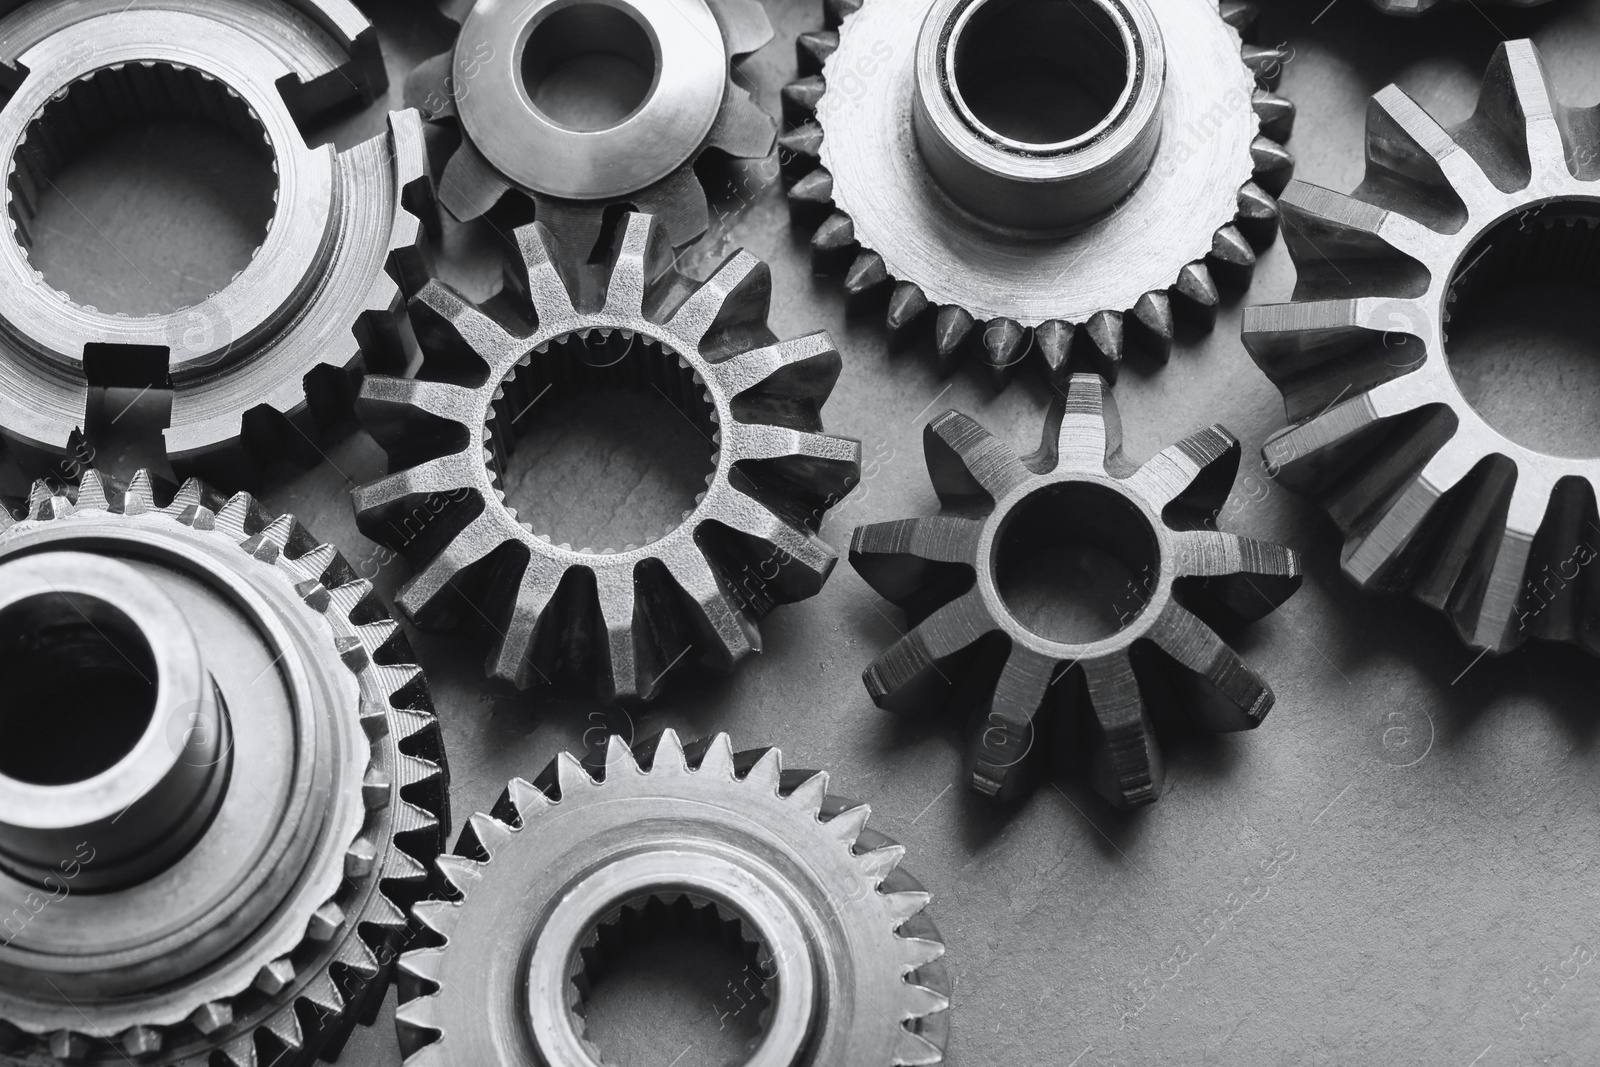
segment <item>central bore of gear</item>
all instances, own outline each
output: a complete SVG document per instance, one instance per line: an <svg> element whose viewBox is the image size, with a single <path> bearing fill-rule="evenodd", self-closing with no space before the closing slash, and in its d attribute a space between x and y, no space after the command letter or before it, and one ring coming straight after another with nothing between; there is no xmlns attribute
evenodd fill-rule
<svg viewBox="0 0 1600 1067"><path fill-rule="evenodd" d="M580 948L573 981L579 996L574 1008L575 1025L604 1063L627 1067L661 1063L663 1049L695 1048L695 1063L741 1063L763 1031L772 968L770 950L752 937L743 921L708 900L685 894L665 898L656 894L626 905L599 925Z"/></svg>
<svg viewBox="0 0 1600 1067"><path fill-rule="evenodd" d="M1449 367L1464 397L1492 427L1525 446L1545 453L1580 458L1600 456L1600 422L1593 417L1600 391L1600 253L1600 203L1546 201L1500 222L1482 235L1464 255L1452 280L1444 314L1445 348Z"/></svg>
<svg viewBox="0 0 1600 1067"><path fill-rule="evenodd" d="M677 527L697 503L715 469L717 420L701 379L652 339L613 332L603 338L598 332L554 341L546 353L536 353L507 380L490 430L510 424L514 432L510 450L496 433L492 461L508 503L534 532L579 549L605 551L645 545Z"/></svg>
<svg viewBox="0 0 1600 1067"><path fill-rule="evenodd" d="M1161 564L1159 547L1145 513L1115 490L1090 483L1065 483L1044 487L1024 499L1012 511L994 542L995 581L1007 609L1020 624L1046 640L1064 644L1085 644L1113 635L1139 617L1155 591Z"/></svg>
<svg viewBox="0 0 1600 1067"><path fill-rule="evenodd" d="M78 302L106 312L139 316L164 314L200 303L229 284L263 244L275 210L277 180L272 149L255 111L227 86L196 68L153 62L105 67L71 84L33 119L18 150L9 183L11 221L23 248L49 285Z"/></svg>
<svg viewBox="0 0 1600 1067"><path fill-rule="evenodd" d="M524 87L534 106L555 122L575 131L590 132L618 126L650 97L660 70L660 59L652 33L631 6L590 0L556 8L533 27L521 57L521 74Z"/></svg>
<svg viewBox="0 0 1600 1067"><path fill-rule="evenodd" d="M0 774L31 785L56 786L87 780L111 768L129 754L147 730L156 705L158 674L150 646L132 620L112 603L88 596L47 593L17 602L0 611L0 669L9 680L0 702Z"/></svg>

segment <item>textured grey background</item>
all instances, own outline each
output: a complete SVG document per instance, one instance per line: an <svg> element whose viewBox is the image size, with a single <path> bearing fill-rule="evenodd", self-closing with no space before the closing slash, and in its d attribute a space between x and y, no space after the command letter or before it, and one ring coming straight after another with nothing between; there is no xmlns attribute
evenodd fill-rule
<svg viewBox="0 0 1600 1067"><path fill-rule="evenodd" d="M1279 704L1259 732L1170 747L1169 791L1155 808L1127 816L1065 778L1011 810L994 810L960 788L957 723L896 720L869 704L858 672L896 636L893 615L843 562L820 597L779 611L764 625L768 651L729 680L677 677L665 700L643 715L519 694L481 681L478 651L464 640L418 636L447 738L457 822L492 803L509 776L531 775L597 724L733 733L737 745L779 744L792 765L827 767L837 790L872 803L874 825L909 846L907 864L932 892L956 987L948 1062L958 1066L1176 1063L1594 1064L1600 1057L1599 897L1595 662L1569 649L1540 647L1475 662L1436 614L1404 599L1363 595L1342 581L1333 526L1262 473L1256 450L1283 419L1280 398L1239 346L1237 300L1210 337L1180 344L1164 371L1135 364L1117 387L1129 454L1140 460L1189 430L1220 420L1247 445L1232 530L1290 543L1308 559L1305 589L1245 636L1241 651L1275 686ZM1500 39L1532 35L1567 103L1600 100L1600 0L1560 0L1531 13L1469 4L1415 23L1381 18L1357 0L1281 0L1263 18L1264 39L1292 46L1281 90L1300 107L1293 141L1299 176L1341 190L1360 180L1365 96L1395 80L1448 123L1470 112L1482 69ZM709 237L686 260L698 272L742 244L772 262L777 294L771 320L782 336L828 327L845 356L845 372L825 413L829 428L864 439L868 479L822 529L842 549L854 524L935 511L921 458L921 424L947 406L962 408L1022 449L1032 448L1049 395L1030 375L998 397L970 370L942 381L917 354L886 355L875 308L847 310L835 279L814 278L772 164L747 169ZM1519 432L1577 434L1593 454L1600 371L1595 313L1521 301L1553 321L1545 349L1530 350L1510 320L1465 373ZM718 1018L737 1005L705 982L681 988L667 1019L630 1024L632 985L600 1007L619 1063L687 1067L717 1062L730 1049ZM612 509L670 510L654 455L612 434L575 428L550 448L577 465L557 485L578 523L601 524ZM406 576L354 530L347 488L382 472L377 448L355 433L312 473L282 478L264 496L367 565L387 594ZM770 110L794 68L793 36L821 22L813 0L768 4L778 39L743 68ZM444 40L424 0L375 7L395 81ZM208 234L228 223L163 197L172 180L158 176L126 201L122 219L158 218ZM150 226L105 236L61 213L60 239L80 245L85 285L118 269L100 242L127 240L134 260ZM450 229L448 275L480 297L493 275L480 235ZM387 1011L376 1029L356 1034L342 1060L357 1067L399 1062ZM1250 301L1286 299L1294 279L1282 245L1264 255ZM337 130L341 142L379 129L376 115L359 116ZM602 471L624 484L590 493L582 487ZM183 275L180 262L144 267ZM179 154L177 171L204 164Z"/></svg>

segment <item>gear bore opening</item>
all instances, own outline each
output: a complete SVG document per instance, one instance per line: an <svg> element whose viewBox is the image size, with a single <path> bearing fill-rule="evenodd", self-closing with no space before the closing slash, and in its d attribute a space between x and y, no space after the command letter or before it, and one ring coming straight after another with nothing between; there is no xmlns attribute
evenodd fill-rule
<svg viewBox="0 0 1600 1067"><path fill-rule="evenodd" d="M1442 329L1447 364L1465 400L1496 430L1526 447L1549 454L1581 458L1600 456L1600 425L1592 414L1600 391L1600 209L1600 203L1552 200L1533 205L1485 231L1461 258L1445 300Z"/></svg>
<svg viewBox="0 0 1600 1067"><path fill-rule="evenodd" d="M578 132L594 132L620 125L650 98L662 63L653 33L633 8L595 0L582 0L555 10L535 24L524 47L520 65L523 86L535 108L557 124Z"/></svg>
<svg viewBox="0 0 1600 1067"><path fill-rule="evenodd" d="M950 89L958 111L983 135L1037 147L1063 147L1091 133L1112 117L1135 74L1133 60L1123 38L1122 23L1102 0L978 0L963 10L950 40L952 82Z"/></svg>
<svg viewBox="0 0 1600 1067"><path fill-rule="evenodd" d="M75 81L56 94L31 121L17 150L7 189L10 221L18 242L45 283L77 303L111 313L138 316L167 314L202 302L246 269L266 239L276 207L278 180L272 146L259 116L236 92L206 72L178 64L152 61L101 68Z"/></svg>
<svg viewBox="0 0 1600 1067"><path fill-rule="evenodd" d="M1021 625L1046 640L1064 644L1083 644L1107 638L1136 621L1152 596L1161 567L1159 544L1144 512L1116 490L1091 483L1070 482L1042 487L1017 504L994 539L993 561L996 585L1007 610Z"/></svg>
<svg viewBox="0 0 1600 1067"><path fill-rule="evenodd" d="M155 711L159 680L152 648L133 620L109 601L79 593L49 593L25 598L0 610L0 669L10 681L0 696L0 774L31 785L58 786L84 781L114 767L133 750L146 733Z"/></svg>
<svg viewBox="0 0 1600 1067"><path fill-rule="evenodd" d="M771 952L739 915L702 896L687 893L657 894L634 900L614 910L591 930L573 957L571 1006L574 1027L601 1063L626 1067L659 1063L662 1049L695 1046L695 1064L742 1063L762 1037L771 1003L770 980L777 973Z"/></svg>
<svg viewBox="0 0 1600 1067"><path fill-rule="evenodd" d="M716 470L718 419L702 378L654 339L631 333L596 330L552 340L546 352L535 352L505 380L491 423L491 469L510 506L530 532L591 553L646 546L677 528L698 504ZM509 442L498 430L506 425L512 428Z"/></svg>

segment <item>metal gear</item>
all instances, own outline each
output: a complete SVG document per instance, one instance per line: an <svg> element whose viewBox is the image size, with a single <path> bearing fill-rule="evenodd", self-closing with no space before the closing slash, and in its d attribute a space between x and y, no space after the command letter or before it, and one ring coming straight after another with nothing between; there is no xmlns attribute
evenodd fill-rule
<svg viewBox="0 0 1600 1067"><path fill-rule="evenodd" d="M439 733L421 670L367 581L290 517L272 518L246 493L227 498L192 480L162 507L143 471L125 488L90 471L74 493L36 486L24 519L0 518L0 663L8 672L8 698L0 710L0 1060L23 1067L90 1063L200 1067L304 1064L335 1055L356 1022L371 1023L382 1001L407 921L447 833L447 795Z"/></svg>
<svg viewBox="0 0 1600 1067"><path fill-rule="evenodd" d="M1275 701L1270 688L1209 625L1248 625L1275 609L1300 586L1298 557L1282 546L1219 531L1214 522L1230 493L1240 455L1239 442L1220 425L1196 432L1137 466L1122 453L1117 405L1100 377L1077 374L1049 412L1039 452L1022 458L964 414L948 410L924 428L925 458L943 510L938 516L866 525L854 532L849 562L875 590L904 609L912 628L865 670L863 680L876 705L889 710L921 713L942 702L970 715L968 755L971 786L1002 801L1019 795L1052 758L1071 764L1087 763L1092 787L1114 805L1153 803L1160 795L1164 771L1153 723L1167 721L1214 732L1257 727ZM1015 580L1032 553L1068 545L1086 546L1098 552L1087 568L1128 582L1094 605L1097 626L1068 633L1037 627L1035 606L1020 607Z"/></svg>
<svg viewBox="0 0 1600 1067"><path fill-rule="evenodd" d="M782 770L778 749L759 749L735 755L727 734L685 749L669 729L632 751L614 735L594 777L571 755L562 754L534 784L515 779L489 815L473 815L453 855L440 857L437 867L461 899L421 901L412 913L439 944L402 955L397 1025L407 1064L549 1065L599 1067L601 1054L585 1037L581 1012L587 956L600 928L650 901L682 901L738 919L747 939L760 943L760 971L776 990L760 1043L746 1062L751 1067L925 1065L943 1062L950 988L939 933L924 911L930 894L899 867L905 848L868 827L869 807L828 795L825 772Z"/></svg>
<svg viewBox="0 0 1600 1067"><path fill-rule="evenodd" d="M391 113L388 133L344 151L309 146L297 123L384 88L383 64L371 25L345 0L172 0L159 6L115 0L76 0L72 3L0 3L0 85L0 164L6 176L6 222L0 226L0 432L26 464L41 472L78 450L93 387L171 388L172 408L164 445L175 469L231 487L254 481L262 464L282 457L309 465L320 459L321 428L348 413L357 380L367 366L403 368L403 301L427 276L418 230L433 212L420 117L413 112ZM107 128L133 117L170 113L223 124L271 159L277 183L270 229L249 265L222 290L196 305L170 313L136 317L99 311L53 289L29 262L30 222L54 174Z"/></svg>
<svg viewBox="0 0 1600 1067"><path fill-rule="evenodd" d="M1219 308L1218 282L1243 288L1277 229L1275 194L1288 181L1294 161L1283 145L1293 124L1294 106L1272 92L1283 57L1277 49L1250 45L1256 6L1229 0L951 0L920 0L912 7L883 0L825 0L828 29L799 37L801 79L784 89L785 119L793 128L779 140L798 221L820 220L810 243L819 269L844 271L844 287L851 296L889 288L886 324L893 339L907 340L914 325L932 320L934 349L944 371L972 352L1001 388L1036 346L1057 383L1075 369L1092 369L1114 381L1127 343L1164 362L1171 349L1175 313L1210 329ZM1071 125L1056 115L1023 129L991 115L1010 79L1022 75L1073 77L1105 96L1103 117ZM1016 99L1058 99L1062 94L1012 86Z"/></svg>
<svg viewBox="0 0 1600 1067"><path fill-rule="evenodd" d="M1284 195L1289 249L1299 272L1293 303L1246 308L1242 339L1256 361L1283 393L1290 427L1269 438L1262 456L1281 481L1322 503L1344 534L1343 571L1362 588L1406 592L1443 612L1470 647L1503 653L1530 637L1573 642L1600 654L1600 578L1588 567L1600 459L1545 455L1511 440L1489 425L1463 395L1448 362L1448 335L1453 308L1496 286L1519 281L1600 281L1599 139L1594 132L1599 109L1571 109L1556 101L1537 49L1529 41L1502 44L1490 62L1475 115L1456 127L1444 129L1393 84L1373 96L1368 112L1366 180L1349 196L1297 181Z"/></svg>
<svg viewBox="0 0 1600 1067"><path fill-rule="evenodd" d="M606 698L646 700L656 694L662 675L693 648L699 663L724 672L761 647L757 621L775 606L815 595L833 568L837 552L816 534L826 512L859 480L860 442L822 433L821 411L842 366L826 331L780 343L766 325L772 279L768 267L744 250L734 254L705 283L695 284L672 269L670 243L651 216L632 213L620 221L609 263L583 269L538 222L515 232L506 293L478 308L444 284L431 282L413 303L412 317L426 357L418 380L369 376L356 406L364 424L389 455L393 473L356 491L357 520L364 534L405 554L419 571L399 592L398 607L421 626L487 625L494 633L487 673L520 686L567 677L590 682ZM640 547L576 550L530 528L506 503L500 480L521 419L545 391L595 386L656 388L718 448L706 489L678 526Z"/></svg>
<svg viewBox="0 0 1600 1067"><path fill-rule="evenodd" d="M407 83L407 103L460 131L460 143L440 173L439 196L446 209L463 222L486 214L510 191L532 199L536 216L568 247L587 255L601 235L605 208L619 204L659 217L677 248L697 239L710 225L706 194L694 172L694 163L707 148L746 160L766 157L774 145L776 124L733 79L734 63L766 45L774 33L759 0L637 0L624 6L595 0L507 3L500 0L445 0L441 8L460 28L454 48L421 64ZM533 100L535 83L556 76L565 62L593 62L596 54L619 54L654 73L654 80L627 115L588 117L578 127L545 113Z"/></svg>

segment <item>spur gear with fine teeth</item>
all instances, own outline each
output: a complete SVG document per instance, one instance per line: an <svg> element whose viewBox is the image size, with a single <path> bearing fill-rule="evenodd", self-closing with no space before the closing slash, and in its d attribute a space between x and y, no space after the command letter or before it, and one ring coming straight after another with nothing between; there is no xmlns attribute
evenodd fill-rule
<svg viewBox="0 0 1600 1067"><path fill-rule="evenodd" d="M779 140L797 220L818 222L811 246L818 267L843 270L848 294L888 289L887 328L898 339L931 320L934 348L945 371L970 351L1002 387L1036 346L1055 381L1081 368L1115 379L1126 344L1164 361L1170 352L1176 315L1208 329L1216 322L1219 285L1247 286L1259 250L1276 237L1276 193L1287 182L1294 162L1283 146L1295 116L1291 103L1272 92L1283 58L1279 50L1250 44L1256 7L1231 0L919 0L826 0L827 30L801 35L798 47L802 78L783 91L788 132ZM1081 98L1087 113L1025 102Z"/></svg>
<svg viewBox="0 0 1600 1067"><path fill-rule="evenodd" d="M1363 588L1407 592L1444 613L1469 646L1502 653L1530 637L1572 642L1600 654L1600 568L1591 567L1600 459L1549 455L1523 446L1491 427L1461 392L1448 358L1451 312L1503 286L1523 282L1600 284L1600 135L1600 108L1575 109L1557 102L1534 45L1518 40L1500 46L1489 66L1475 114L1457 127L1444 129L1399 88L1390 85L1373 97L1368 110L1366 179L1348 196L1297 181L1284 196L1290 251L1300 272L1292 303L1246 309L1243 338L1254 359L1283 392L1291 426L1268 440L1262 455L1281 481L1318 499L1346 535L1342 569Z"/></svg>
<svg viewBox="0 0 1600 1067"><path fill-rule="evenodd" d="M875 590L904 609L912 627L865 671L864 682L875 703L889 710L922 713L943 702L969 715L968 774L976 791L1005 800L1017 795L1054 759L1088 768L1092 786L1111 803L1124 807L1153 802L1161 793L1163 771L1154 726L1164 721L1215 732L1257 727L1274 703L1272 691L1209 625L1247 625L1275 609L1300 586L1297 556L1285 547L1218 531L1214 521L1230 493L1240 454L1239 442L1220 425L1192 434L1138 466L1123 456L1115 401L1098 375L1075 375L1047 421L1040 451L1023 459L965 415L950 410L925 427L927 467L944 510L937 516L868 525L855 531L849 562ZM1048 617L1050 605L1029 596L1042 580L1029 558L1071 547L1082 553L1073 566L1052 558L1050 571L1095 588L1082 618Z"/></svg>
<svg viewBox="0 0 1600 1067"><path fill-rule="evenodd" d="M591 684L606 698L648 700L680 658L724 672L761 647L757 621L775 606L814 596L832 570L837 552L817 535L823 516L859 479L860 442L822 433L821 411L842 366L826 332L779 342L766 325L772 278L766 265L743 250L728 258L709 280L697 285L672 270L670 243L650 215L630 214L620 223L609 266L574 267L541 223L517 230L504 295L478 308L441 283L429 283L411 311L426 358L417 381L369 376L356 405L366 427L390 455L393 473L356 491L358 521L364 533L406 554L418 571L397 597L401 610L422 625L486 625L493 633L487 672L518 685L574 679ZM594 386L656 388L717 447L706 489L679 525L643 545L599 550L554 544L506 505L501 479L522 419L545 392Z"/></svg>
<svg viewBox="0 0 1600 1067"><path fill-rule="evenodd" d="M393 370L404 367L404 300L426 277L421 224L435 215L420 116L411 111L390 113L385 133L342 151L309 143L300 123L384 89L384 68L372 27L347 0L212 0L201 3L130 4L124 0L83 0L73 3L0 3L0 169L4 170L6 213L0 221L0 434L18 459L42 474L79 449L97 386L171 390L171 412L163 443L174 469L230 488L250 484L275 459L314 465L325 430L348 416L356 382L368 367ZM53 288L29 259L36 209L60 172L117 125L134 118L179 116L224 127L270 163L274 181L270 222L247 267L200 303L168 313L134 316L80 304Z"/></svg>
<svg viewBox="0 0 1600 1067"><path fill-rule="evenodd" d="M619 203L658 216L676 248L696 240L710 225L706 194L694 172L695 162L708 148L741 160L765 158L773 148L776 124L733 78L734 63L769 43L773 31L759 0L638 0L626 5L593 0L537 0L514 4L488 0L444 0L443 11L461 26L453 49L421 64L407 83L407 103L460 132L460 142L441 172L438 195L446 209L463 221L483 216L512 191L532 199L536 215L567 247L587 254L599 238L606 208ZM637 85L637 100L611 100L600 110L565 111L588 96L627 95L625 69L652 74ZM571 73L580 64L592 71L592 85L578 86Z"/></svg>
<svg viewBox="0 0 1600 1067"><path fill-rule="evenodd" d="M125 487L90 471L73 492L37 486L21 520L0 510L0 663L10 678L0 726L0 1062L35 1067L64 1064L188 1067L303 1065L335 1056L353 1027L376 1017L407 927L405 909L422 896L447 830L447 791L439 733L424 680L403 636L373 592L333 547L319 543L290 516L274 518L246 493L226 497L193 480L162 505L143 471Z"/></svg>
<svg viewBox="0 0 1600 1067"><path fill-rule="evenodd" d="M631 750L614 735L594 777L571 755L563 755L534 783L514 780L489 815L473 815L453 855L439 858L438 868L459 899L419 902L413 915L436 944L408 952L400 960L399 1040L409 1066L439 1065L599 1067L602 1055L586 1037L582 1012L596 934L635 913L694 909L734 919L757 948L756 969L773 993L751 1067L880 1067L943 1063L950 989L939 933L924 911L930 895L899 866L906 848L866 826L870 808L829 795L825 772L784 770L776 748L734 753L727 734L686 748L670 729Z"/></svg>

